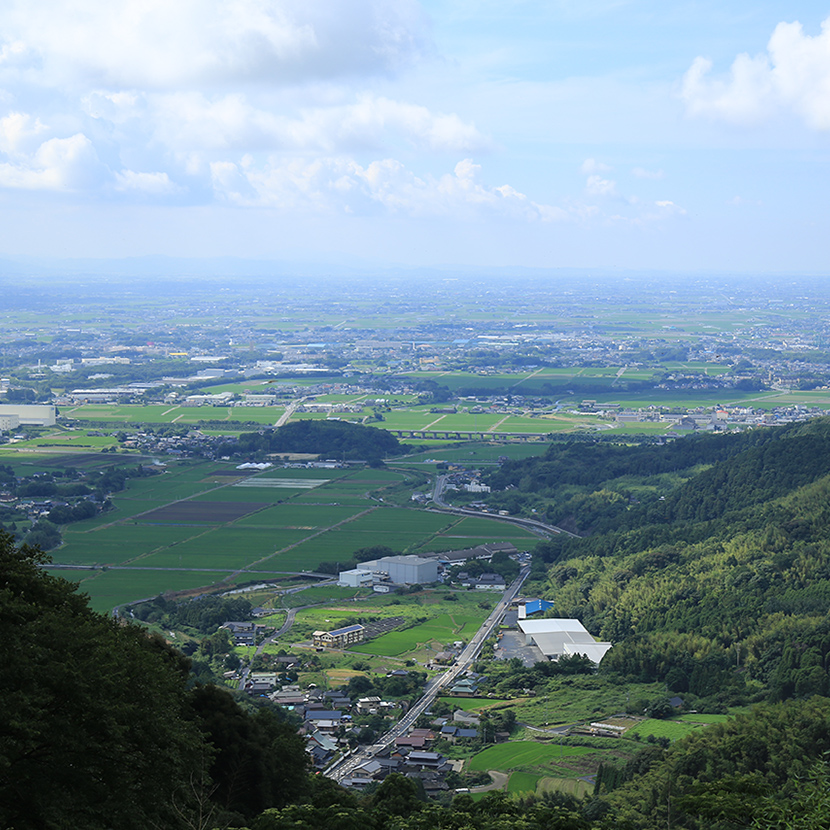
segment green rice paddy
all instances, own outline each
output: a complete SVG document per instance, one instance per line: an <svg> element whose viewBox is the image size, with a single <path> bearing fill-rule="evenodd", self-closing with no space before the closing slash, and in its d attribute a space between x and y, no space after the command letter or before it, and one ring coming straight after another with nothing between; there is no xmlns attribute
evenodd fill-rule
<svg viewBox="0 0 830 830"><path fill-rule="evenodd" d="M368 495L403 481L407 473L390 470L354 469L274 468L262 474L236 470L233 465L204 461L171 462L158 475L129 479L127 489L112 496L113 509L90 520L73 524L64 529L64 544L52 552L56 564L109 568L80 572L84 590L91 595L95 607L106 608L114 596L119 603L172 590L197 587L227 579L255 579L266 573L313 571L322 562L348 561L357 549L380 544L396 551L442 549L450 542L439 535L460 523L456 517L415 509L387 506ZM431 643L462 637L484 617L476 615L426 625L413 635L418 642ZM487 540L515 539L515 528L484 520L474 529L489 530ZM415 647L393 639L380 647L392 654ZM456 547L467 547L468 538L451 540Z"/></svg>

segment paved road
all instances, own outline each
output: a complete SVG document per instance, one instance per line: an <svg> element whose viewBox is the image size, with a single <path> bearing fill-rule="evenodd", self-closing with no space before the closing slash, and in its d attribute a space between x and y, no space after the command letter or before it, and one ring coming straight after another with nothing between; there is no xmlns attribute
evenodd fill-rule
<svg viewBox="0 0 830 830"><path fill-rule="evenodd" d="M455 665L442 674L435 676L427 682L423 695L396 724L373 745L362 749L343 759L325 771L325 775L339 782L351 775L355 769L392 744L397 738L406 734L416 721L433 703L440 691L454 683L470 666L477 658L483 644L491 635L502 619L506 611L519 592L530 571L529 567L524 567L520 573L519 577L508 587L494 609L465 648Z"/></svg>
<svg viewBox="0 0 830 830"><path fill-rule="evenodd" d="M573 538L581 538L577 535L559 527L547 524L537 520L491 514L476 510L454 507L443 500L443 493L446 486L447 476L437 475L431 501L441 510L427 509L431 512L449 512L460 515L491 519L516 525L546 536L553 534L564 534Z"/></svg>

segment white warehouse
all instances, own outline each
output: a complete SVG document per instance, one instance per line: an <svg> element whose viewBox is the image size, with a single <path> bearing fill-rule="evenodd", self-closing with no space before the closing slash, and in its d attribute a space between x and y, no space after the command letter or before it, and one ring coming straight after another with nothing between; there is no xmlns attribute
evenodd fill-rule
<svg viewBox="0 0 830 830"><path fill-rule="evenodd" d="M386 574L391 582L397 584L428 584L438 581L438 560L422 558L414 555L387 556L377 560L360 563L359 570L367 570L374 574Z"/></svg>
<svg viewBox="0 0 830 830"><path fill-rule="evenodd" d="M598 642L584 627L579 620L571 619L542 619L538 620L524 619L517 622L518 627L525 636L526 645L535 644L548 660L558 660L561 656L583 655L592 660L595 664L599 664L607 652L612 647L612 643Z"/></svg>
<svg viewBox="0 0 830 830"><path fill-rule="evenodd" d="M373 583L375 576L372 571L359 568L345 571L339 573L338 585L342 587L351 587L355 588L364 587L370 587Z"/></svg>
<svg viewBox="0 0 830 830"><path fill-rule="evenodd" d="M56 410L54 406L48 405L0 405L0 417L8 418L10 426L6 428L13 428L18 425L29 425L52 426L56 424ZM12 423L16 417L17 424Z"/></svg>

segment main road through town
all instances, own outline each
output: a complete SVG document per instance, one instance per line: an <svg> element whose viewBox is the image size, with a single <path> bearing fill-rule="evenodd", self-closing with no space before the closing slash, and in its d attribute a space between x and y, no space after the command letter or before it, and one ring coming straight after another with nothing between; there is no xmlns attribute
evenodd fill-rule
<svg viewBox="0 0 830 830"><path fill-rule="evenodd" d="M350 777L357 768L388 747L398 738L406 734L416 721L433 703L437 695L445 688L452 685L472 664L479 655L482 645L492 634L503 618L511 603L517 596L530 571L529 565L522 568L518 577L506 590L494 609L467 645L454 665L443 673L435 676L427 682L422 696L395 725L371 746L360 749L341 759L326 770L325 775L339 782Z"/></svg>

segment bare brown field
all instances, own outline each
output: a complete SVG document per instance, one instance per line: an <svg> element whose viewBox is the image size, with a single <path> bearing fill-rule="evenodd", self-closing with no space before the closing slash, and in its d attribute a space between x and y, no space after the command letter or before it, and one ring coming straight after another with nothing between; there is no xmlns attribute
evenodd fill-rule
<svg viewBox="0 0 830 830"><path fill-rule="evenodd" d="M153 523L157 522L166 523L193 522L211 524L222 524L233 521L256 511L271 506L267 503L206 501L186 501L165 506L139 517L142 523Z"/></svg>

